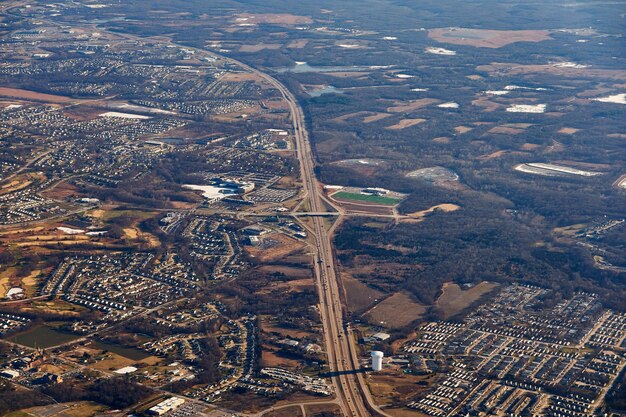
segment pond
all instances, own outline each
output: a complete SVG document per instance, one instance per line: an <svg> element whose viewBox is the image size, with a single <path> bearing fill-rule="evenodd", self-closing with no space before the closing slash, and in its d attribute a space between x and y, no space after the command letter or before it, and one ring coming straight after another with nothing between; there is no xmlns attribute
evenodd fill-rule
<svg viewBox="0 0 626 417"><path fill-rule="evenodd" d="M63 332L49 326L37 326L21 333L19 333L9 338L8 340L25 346L43 348L48 348L72 341L80 337L79 335Z"/></svg>
<svg viewBox="0 0 626 417"><path fill-rule="evenodd" d="M330 85L326 86L325 86L308 90L306 90L306 92L309 96L314 97L318 97L324 94L328 94L332 93L337 94L343 94L342 90Z"/></svg>

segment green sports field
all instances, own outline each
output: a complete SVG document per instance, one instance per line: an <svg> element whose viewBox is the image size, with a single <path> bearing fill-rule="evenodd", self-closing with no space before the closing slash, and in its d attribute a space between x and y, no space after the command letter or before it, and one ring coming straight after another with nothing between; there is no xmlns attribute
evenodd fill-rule
<svg viewBox="0 0 626 417"><path fill-rule="evenodd" d="M332 195L333 198L343 200L361 201L375 204L388 205L392 206L397 204L402 200L395 198L380 196L370 195L341 191Z"/></svg>

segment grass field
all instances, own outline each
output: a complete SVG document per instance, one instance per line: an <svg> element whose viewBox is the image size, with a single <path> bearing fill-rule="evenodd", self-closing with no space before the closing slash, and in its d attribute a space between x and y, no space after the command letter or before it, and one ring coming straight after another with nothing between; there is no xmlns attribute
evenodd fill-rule
<svg viewBox="0 0 626 417"><path fill-rule="evenodd" d="M426 307L416 302L406 293L402 292L398 292L379 303L363 315L373 324L378 325L388 328L400 328L407 325L416 320L421 318L426 311Z"/></svg>
<svg viewBox="0 0 626 417"><path fill-rule="evenodd" d="M448 282L443 285L441 296L437 299L436 303L437 307L441 308L444 313L446 319L455 315L461 312L483 296L498 286L498 284L484 281L467 290L462 290L458 284Z"/></svg>
<svg viewBox="0 0 626 417"><path fill-rule="evenodd" d="M402 200L395 198L387 197L346 192L345 191L341 191L332 195L333 199L340 199L354 201L361 201L375 204L390 205L394 205L398 204Z"/></svg>

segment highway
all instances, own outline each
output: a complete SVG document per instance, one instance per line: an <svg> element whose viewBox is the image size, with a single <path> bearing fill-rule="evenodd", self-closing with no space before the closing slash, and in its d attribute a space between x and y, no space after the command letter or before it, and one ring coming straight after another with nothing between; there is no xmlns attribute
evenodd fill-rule
<svg viewBox="0 0 626 417"><path fill-rule="evenodd" d="M334 388L343 412L347 416L359 417L376 416L388 416L374 402L365 381L358 358L356 344L352 333L344 323L340 289L329 231L325 229L323 217L318 215L329 212L323 201L322 189L315 176L312 149L305 123L304 114L294 95L276 79L241 62L227 58L244 69L253 72L278 89L289 104L295 138L296 151L300 166L300 173L303 186L303 197L309 204L309 212L319 214L310 217L315 241L314 264L317 290L320 298L320 313L323 326L329 367Z"/></svg>

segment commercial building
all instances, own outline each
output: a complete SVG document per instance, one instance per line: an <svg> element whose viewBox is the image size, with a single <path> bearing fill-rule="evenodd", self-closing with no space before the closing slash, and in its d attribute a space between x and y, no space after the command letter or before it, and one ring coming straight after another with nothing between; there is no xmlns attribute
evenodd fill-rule
<svg viewBox="0 0 626 417"><path fill-rule="evenodd" d="M161 416L180 407L185 401L184 399L176 397L172 397L160 402L151 408L146 412L150 415Z"/></svg>

